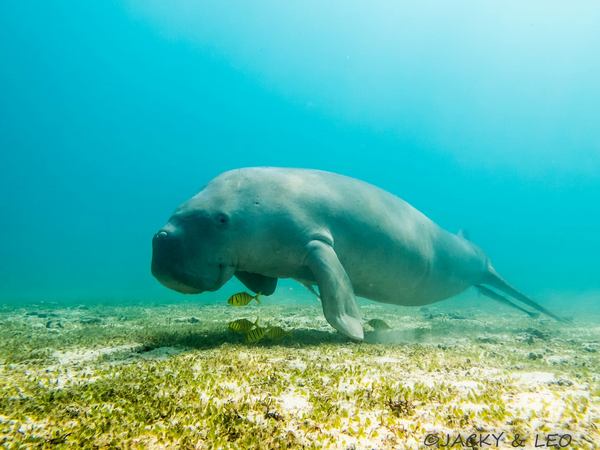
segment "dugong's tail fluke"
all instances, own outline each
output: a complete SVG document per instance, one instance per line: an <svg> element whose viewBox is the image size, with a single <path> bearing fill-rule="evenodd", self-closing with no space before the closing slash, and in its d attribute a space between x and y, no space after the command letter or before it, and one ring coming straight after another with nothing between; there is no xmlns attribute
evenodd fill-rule
<svg viewBox="0 0 600 450"><path fill-rule="evenodd" d="M475 285L475 287L479 293L499 302L519 310L527 314L532 318L537 319L541 314L537 312L532 312L525 309L515 304L506 298L487 288L483 286L479 285Z"/></svg>
<svg viewBox="0 0 600 450"><path fill-rule="evenodd" d="M571 321L560 317L551 312L538 303L515 288L506 281L490 266L489 271L483 282L511 296L525 304L563 323L571 323Z"/></svg>

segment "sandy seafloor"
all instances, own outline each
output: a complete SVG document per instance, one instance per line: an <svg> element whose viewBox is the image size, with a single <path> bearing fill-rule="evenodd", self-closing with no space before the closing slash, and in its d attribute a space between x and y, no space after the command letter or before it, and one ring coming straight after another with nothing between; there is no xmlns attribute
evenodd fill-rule
<svg viewBox="0 0 600 450"><path fill-rule="evenodd" d="M38 304L0 306L0 448L321 448L346 449L463 448L544 448L559 441L563 448L600 448L600 325L597 315L578 315L574 324L563 324L547 318L532 319L490 302L486 307L461 309L441 302L425 309L396 307L367 302L360 307L365 319L382 318L394 329L388 332L366 331L364 343L354 342L335 332L324 320L318 301L288 304L269 300L238 308L225 305L185 302L163 305L123 304ZM244 317L293 330L293 337L247 345L241 336L227 331L227 322ZM474 439L463 445L459 443L474 433Z"/></svg>

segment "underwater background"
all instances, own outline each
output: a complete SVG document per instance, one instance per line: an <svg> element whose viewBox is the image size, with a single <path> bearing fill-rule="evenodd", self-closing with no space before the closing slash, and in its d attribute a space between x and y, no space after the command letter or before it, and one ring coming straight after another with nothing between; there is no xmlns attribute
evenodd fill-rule
<svg viewBox="0 0 600 450"><path fill-rule="evenodd" d="M0 5L0 202L2 221L0 252L0 448L294 448L385 449L445 447L426 441L426 436L457 438L462 433L504 433L503 449L517 436L526 437L525 449L555 433L573 441L571 448L600 449L600 26L600 2L516 1L285 1L123 0L53 1L3 0ZM250 166L282 166L325 170L364 180L397 195L451 233L466 229L507 281L572 324L530 317L470 291L421 309L360 301L362 315L383 328L365 324L365 342L353 342L326 324L319 301L295 281L280 280L276 294L242 308L227 306L227 298L246 289L235 277L217 292L183 296L160 285L150 274L151 240L177 207L223 171ZM280 327L281 339L249 343L229 326L243 320Z"/></svg>
<svg viewBox="0 0 600 450"><path fill-rule="evenodd" d="M176 302L181 296L162 287L150 275L151 236L167 221L173 210L215 176L229 169L262 165L312 168L336 172L369 182L400 196L451 233L466 227L506 280L541 301L598 299L600 284L600 57L600 5L596 2L377 2L306 2L128 1L52 2L8 0L0 7L0 144L2 159L0 182L4 240L0 248L0 295L3 300L100 301L110 298Z"/></svg>

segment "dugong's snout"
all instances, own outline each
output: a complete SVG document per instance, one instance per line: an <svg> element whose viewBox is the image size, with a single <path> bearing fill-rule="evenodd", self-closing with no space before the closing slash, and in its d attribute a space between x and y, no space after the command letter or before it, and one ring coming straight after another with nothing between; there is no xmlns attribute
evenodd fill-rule
<svg viewBox="0 0 600 450"><path fill-rule="evenodd" d="M181 239L176 233L162 229L155 234L152 240L152 257L151 270L152 274L160 283L169 288L178 292L186 294L198 294L210 289L211 286L204 286L201 279L187 272L186 267L189 257Z"/></svg>

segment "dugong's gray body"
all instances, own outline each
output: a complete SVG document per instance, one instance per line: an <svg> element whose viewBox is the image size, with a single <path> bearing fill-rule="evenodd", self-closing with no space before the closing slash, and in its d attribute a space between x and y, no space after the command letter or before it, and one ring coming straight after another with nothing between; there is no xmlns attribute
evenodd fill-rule
<svg viewBox="0 0 600 450"><path fill-rule="evenodd" d="M344 176L316 170L261 167L233 170L218 176L176 210L166 226L156 234L153 240L152 273L165 286L183 293L197 293L217 290L234 275L252 291L269 295L274 292L278 278L293 278L308 287L318 286L326 319L335 328L353 338L361 339L363 334L355 295L375 301L410 306L429 304L454 296L472 286L488 284L553 317L557 317L509 285L494 271L486 254L470 241L445 231L403 200L370 184ZM510 301L482 286L482 292L495 294L495 299L513 305Z"/></svg>

